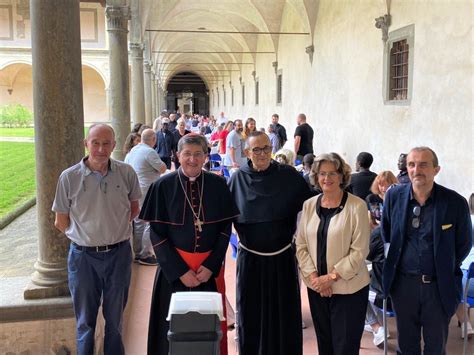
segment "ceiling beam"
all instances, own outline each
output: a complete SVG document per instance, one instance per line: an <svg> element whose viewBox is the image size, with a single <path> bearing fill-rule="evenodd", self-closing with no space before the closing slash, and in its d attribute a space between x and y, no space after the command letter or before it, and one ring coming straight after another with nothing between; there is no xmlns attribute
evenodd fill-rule
<svg viewBox="0 0 474 355"><path fill-rule="evenodd" d="M158 51L153 51L153 53L163 53L182 54L273 54L276 52L274 51L162 51L156 50Z"/></svg>
<svg viewBox="0 0 474 355"><path fill-rule="evenodd" d="M283 35L309 35L309 32L282 32L260 31L223 31L201 30L184 30L162 29L146 29L145 31L151 32L174 33L191 33L214 34L254 34Z"/></svg>
<svg viewBox="0 0 474 355"><path fill-rule="evenodd" d="M203 72L201 71L218 72L222 72L220 71L226 72L230 71L231 72L240 72L240 70L238 69L196 69L196 71ZM167 69L159 70L159 72L171 71L175 71L179 72L180 71L185 72L189 70L193 70L188 68L189 69L182 69L184 70L176 69Z"/></svg>
<svg viewBox="0 0 474 355"><path fill-rule="evenodd" d="M246 63L242 62L232 63L224 62L226 63L207 62L193 62L185 63L167 62L159 62L154 64L167 64L186 65L230 65L234 64L239 65L254 65L254 63Z"/></svg>

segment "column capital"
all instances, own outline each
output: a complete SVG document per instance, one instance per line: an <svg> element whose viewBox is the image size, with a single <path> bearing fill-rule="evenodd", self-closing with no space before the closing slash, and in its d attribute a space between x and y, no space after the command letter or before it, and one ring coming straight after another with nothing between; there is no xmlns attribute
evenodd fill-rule
<svg viewBox="0 0 474 355"><path fill-rule="evenodd" d="M144 60L144 72L147 73L151 73L151 71L153 63L151 60Z"/></svg>
<svg viewBox="0 0 474 355"><path fill-rule="evenodd" d="M143 55L144 45L143 43L130 43L129 46L129 48L131 52L131 56L134 58L143 59Z"/></svg>
<svg viewBox="0 0 474 355"><path fill-rule="evenodd" d="M107 6L105 11L107 20L108 31L117 31L128 32L128 21L131 17L131 12L129 6Z"/></svg>

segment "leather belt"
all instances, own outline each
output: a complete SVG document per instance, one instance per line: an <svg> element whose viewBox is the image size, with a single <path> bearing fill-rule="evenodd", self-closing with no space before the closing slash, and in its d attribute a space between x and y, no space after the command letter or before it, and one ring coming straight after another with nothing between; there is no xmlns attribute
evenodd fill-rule
<svg viewBox="0 0 474 355"><path fill-rule="evenodd" d="M399 273L404 277L417 280L424 284L431 284L431 283L436 281L437 279L438 278L434 275L415 274L411 274L400 272Z"/></svg>
<svg viewBox="0 0 474 355"><path fill-rule="evenodd" d="M70 243L77 249L82 251L95 252L106 252L113 249L118 247L123 244L129 241L128 239L114 244L109 245L97 246L81 246L74 242Z"/></svg>

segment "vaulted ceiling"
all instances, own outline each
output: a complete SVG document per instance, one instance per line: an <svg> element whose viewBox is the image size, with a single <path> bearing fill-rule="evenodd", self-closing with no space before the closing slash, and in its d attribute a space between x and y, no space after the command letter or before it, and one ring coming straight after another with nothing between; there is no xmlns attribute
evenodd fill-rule
<svg viewBox="0 0 474 355"><path fill-rule="evenodd" d="M249 67L255 70L255 64L258 56L266 56L271 61L278 61L278 49L281 36L307 36L308 46L312 44L314 30L319 0L158 0L129 0L132 11L132 22L134 10L137 15L136 21L140 23L140 33L131 33L149 45L147 54L153 62L155 72L165 87L174 74L185 71L197 74L209 85L223 75Z"/></svg>

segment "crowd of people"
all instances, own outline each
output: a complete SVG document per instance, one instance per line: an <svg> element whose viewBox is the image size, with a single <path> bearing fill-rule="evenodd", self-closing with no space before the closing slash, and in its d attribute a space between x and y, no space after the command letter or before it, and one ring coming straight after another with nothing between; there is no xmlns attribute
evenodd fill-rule
<svg viewBox="0 0 474 355"><path fill-rule="evenodd" d="M125 354L121 334L133 260L143 265L158 265L152 296L148 340L148 354L167 354L169 323L166 319L172 293L179 291L212 291L221 293L225 311L232 312L225 297L224 261L232 230L237 232L239 243L237 263L237 335L240 354L303 354L300 278L305 285L320 354L358 355L364 329L373 333L374 346L383 346L385 334L381 308L383 299L396 316L398 349L401 354L420 354L423 343L424 353L445 354L449 320L456 313L459 321L467 324L467 336L474 334L469 319L465 319L460 302L463 276L460 263L467 257L474 259L472 220L474 194L469 202L456 192L433 182L440 169L436 153L428 147L415 147L399 156L397 176L388 169L377 173L370 171L374 158L368 151L357 155L354 174L342 156L334 152L314 155L314 132L304 113L297 115L293 149L289 149L286 130L275 113L266 129L258 127L255 118L229 120L222 111L217 118L163 111L151 127L141 124L134 126L123 147L124 162L111 159L116 135L110 125L92 124L84 142L88 154L77 164L64 171L59 178L53 210L56 214L55 226L71 240L68 262L69 283L77 322L77 347L79 355L93 353L97 312L101 303L105 311L105 354ZM227 354L227 322L222 322L221 354ZM210 155L219 157L219 169L209 169ZM474 296L474 283L470 292Z"/></svg>

